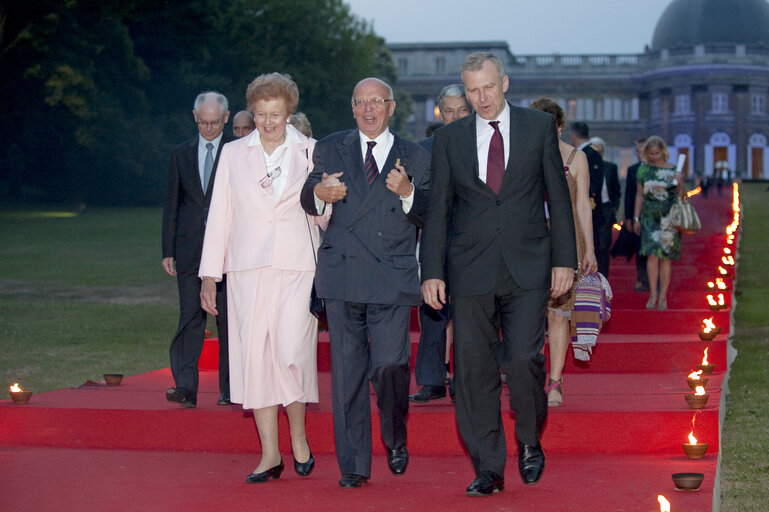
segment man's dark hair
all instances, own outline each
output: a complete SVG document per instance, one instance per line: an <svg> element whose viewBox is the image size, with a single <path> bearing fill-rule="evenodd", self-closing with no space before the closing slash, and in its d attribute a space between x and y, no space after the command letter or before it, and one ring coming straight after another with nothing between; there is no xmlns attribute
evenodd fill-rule
<svg viewBox="0 0 769 512"><path fill-rule="evenodd" d="M575 133L579 138L584 139L589 139L589 128L586 122L578 121L573 123L572 123L570 127L571 131Z"/></svg>

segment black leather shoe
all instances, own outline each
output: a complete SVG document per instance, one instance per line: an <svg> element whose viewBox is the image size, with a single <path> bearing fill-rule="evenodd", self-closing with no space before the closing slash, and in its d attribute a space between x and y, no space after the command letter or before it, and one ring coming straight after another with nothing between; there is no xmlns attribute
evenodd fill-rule
<svg viewBox="0 0 769 512"><path fill-rule="evenodd" d="M405 472L408 462L409 455L405 446L400 448L388 451L387 456L387 460L389 467L393 474L400 475Z"/></svg>
<svg viewBox="0 0 769 512"><path fill-rule="evenodd" d="M177 389L173 387L169 387L166 391L166 397L167 401L180 403L181 407L186 408L196 408L196 402L189 399L182 393Z"/></svg>
<svg viewBox="0 0 769 512"><path fill-rule="evenodd" d="M410 401L418 403L425 403L429 401L444 398L446 397L446 391L445 386L425 385L416 393L409 396Z"/></svg>
<svg viewBox="0 0 769 512"><path fill-rule="evenodd" d="M524 483L528 485L533 485L539 480L543 472L545 465L545 457L541 445L533 446L524 444L518 441L518 464L521 477Z"/></svg>
<svg viewBox="0 0 769 512"><path fill-rule="evenodd" d="M353 474L344 474L339 481L340 487L345 488L356 488L361 487L367 483L367 478L359 475Z"/></svg>
<svg viewBox="0 0 769 512"><path fill-rule="evenodd" d="M284 464L281 458L279 465L273 467L263 472L249 474L246 479L246 483L262 483L266 482L271 478L278 480L284 468Z"/></svg>
<svg viewBox="0 0 769 512"><path fill-rule="evenodd" d="M219 397L217 403L217 405L232 405L232 402L231 402L229 393L221 393Z"/></svg>
<svg viewBox="0 0 769 512"><path fill-rule="evenodd" d="M315 459L310 451L309 459L303 463L298 462L294 457L294 468L295 472L301 476L307 476L311 473L313 469L315 464Z"/></svg>
<svg viewBox="0 0 769 512"><path fill-rule="evenodd" d="M495 473L490 471L484 471L466 488L466 495L472 497L480 497L489 496L494 493L502 491L504 488L504 481L502 477Z"/></svg>

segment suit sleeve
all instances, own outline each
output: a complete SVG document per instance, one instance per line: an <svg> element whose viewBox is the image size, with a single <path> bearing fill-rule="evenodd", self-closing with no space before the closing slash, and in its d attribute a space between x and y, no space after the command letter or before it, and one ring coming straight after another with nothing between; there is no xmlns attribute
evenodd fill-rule
<svg viewBox="0 0 769 512"><path fill-rule="evenodd" d="M554 118L550 117L545 137L543 163L544 179L548 197L548 205L551 217L550 221L552 252L552 266L576 269L578 264L577 260L575 227L571 202L568 186L563 170L563 164L560 154Z"/></svg>
<svg viewBox="0 0 769 512"><path fill-rule="evenodd" d="M638 166L633 164L628 170L627 179L626 179L624 200L625 220L632 219L633 217L637 183L636 177Z"/></svg>
<svg viewBox="0 0 769 512"><path fill-rule="evenodd" d="M180 178L178 168L177 151L173 151L171 155L166 192L163 215L162 228L162 254L163 258L172 257L176 256L175 252L179 201L181 190Z"/></svg>
<svg viewBox="0 0 769 512"><path fill-rule="evenodd" d="M428 207L428 200L430 177L430 155L419 146L415 152L415 156L413 164L414 171L418 170L419 172L414 172L414 178L412 183L414 187L414 197L412 206L407 215L410 221L418 227L423 227L424 223L424 217Z"/></svg>
<svg viewBox="0 0 769 512"><path fill-rule="evenodd" d="M323 173L325 170L325 165L322 156L324 152L324 143L321 141L315 145L312 151L311 170L306 180L301 192L300 199L301 204L306 213L315 216L321 215L316 208L314 192L314 186L321 182ZM329 210L328 206L325 210Z"/></svg>
<svg viewBox="0 0 769 512"><path fill-rule="evenodd" d="M231 159L232 147L225 146L221 153L213 188L206 226L199 270L199 277L210 276L218 279L222 278L232 225L233 213L231 199L230 187Z"/></svg>
<svg viewBox="0 0 769 512"><path fill-rule="evenodd" d="M440 132L435 133L434 142L430 167L430 184L420 248L421 276L422 281L430 279L445 279L445 266L448 220L452 210L453 193L450 170L447 152L447 142Z"/></svg>

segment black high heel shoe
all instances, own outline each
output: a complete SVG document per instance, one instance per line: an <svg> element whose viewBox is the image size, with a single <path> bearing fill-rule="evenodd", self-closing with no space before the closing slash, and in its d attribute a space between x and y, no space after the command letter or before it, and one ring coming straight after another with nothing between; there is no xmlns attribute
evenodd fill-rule
<svg viewBox="0 0 769 512"><path fill-rule="evenodd" d="M248 483L262 483L266 482L271 478L278 480L284 468L284 464L281 458L279 465L273 467L263 472L257 473L253 473L247 476L246 481Z"/></svg>
<svg viewBox="0 0 769 512"><path fill-rule="evenodd" d="M307 476L311 473L313 469L315 464L315 460L311 452L306 462L302 463L298 462L294 457L294 469L296 473L303 477Z"/></svg>

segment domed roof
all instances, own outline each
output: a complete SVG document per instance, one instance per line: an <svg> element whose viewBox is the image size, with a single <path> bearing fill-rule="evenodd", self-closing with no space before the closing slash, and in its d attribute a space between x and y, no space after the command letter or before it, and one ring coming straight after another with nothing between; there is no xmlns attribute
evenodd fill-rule
<svg viewBox="0 0 769 512"><path fill-rule="evenodd" d="M765 0L674 0L666 9L657 24L652 41L652 50L709 43L725 43L748 44L762 43L769 46L769 3Z"/></svg>

